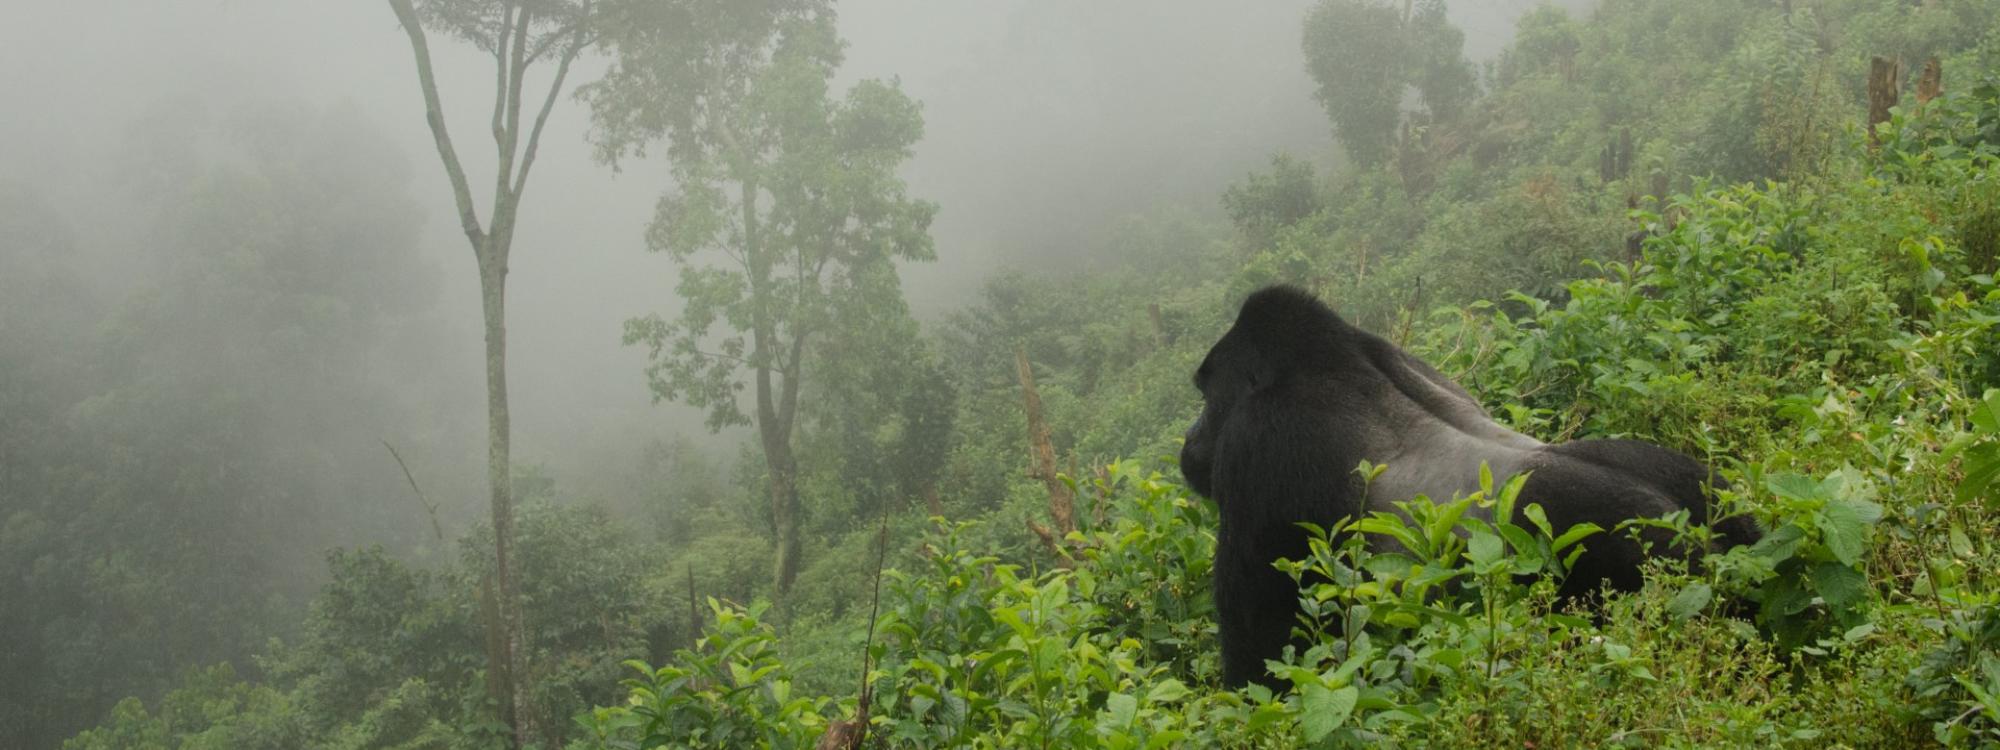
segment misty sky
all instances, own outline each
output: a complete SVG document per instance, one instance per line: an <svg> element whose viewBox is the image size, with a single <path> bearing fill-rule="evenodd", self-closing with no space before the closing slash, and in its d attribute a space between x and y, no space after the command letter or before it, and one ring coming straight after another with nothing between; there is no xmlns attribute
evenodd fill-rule
<svg viewBox="0 0 2000 750"><path fill-rule="evenodd" d="M842 33L852 43L842 80L895 76L924 106L928 134L906 172L914 194L938 202L938 263L906 274L913 305L927 315L958 305L995 268L1076 262L1116 217L1165 203L1213 212L1221 187L1260 165L1279 147L1322 162L1333 147L1299 52L1299 23L1311 0L1228 3L1194 0L851 0L840 5ZM445 283L442 312L461 347L437 353L442 371L461 374L467 394L480 393L477 292L471 260L425 127L408 44L385 3L362 0L12 0L0 39L0 178L34 185L71 221L90 267L114 291L127 283L146 239L117 210L132 197L110 195L127 141L162 107L348 109L399 146L409 163L410 190L428 214L423 253ZM550 123L522 211L510 284L510 344L518 458L563 463L565 451L600 451L637 443L630 436L699 432L699 417L684 409L648 406L641 353L618 344L621 320L672 305L673 268L644 250L640 235L666 179L661 165L637 162L616 174L590 159L585 109L566 98ZM492 75L471 48L434 37L442 90L461 153L477 187L491 155L482 127ZM1456 11L1474 58L1490 56L1505 39L1507 22L1534 3L1524 0L1481 0ZM590 81L598 66L583 65L572 80Z"/></svg>

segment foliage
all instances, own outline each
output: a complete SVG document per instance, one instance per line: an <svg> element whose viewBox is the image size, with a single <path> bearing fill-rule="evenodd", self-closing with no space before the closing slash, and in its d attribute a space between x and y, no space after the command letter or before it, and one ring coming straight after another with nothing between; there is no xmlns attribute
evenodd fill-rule
<svg viewBox="0 0 2000 750"><path fill-rule="evenodd" d="M1685 594L1716 579L1667 575L1640 596L1612 600L1603 624L1552 607L1553 581L1601 529L1551 529L1534 506L1515 507L1524 476L1501 482L1487 476L1482 492L1438 506L1422 500L1405 505L1408 516L1384 513L1315 534L1309 559L1280 564L1302 583L1300 631L1310 645L1269 666L1290 687L1281 694L1257 685L1240 692L1216 690L1212 615L1181 603L1205 600L1213 508L1162 478L1120 462L1105 481L1108 522L1104 530L1076 534L1080 566L1033 572L966 548L968 523L940 525L905 572L892 572L876 655L871 736L882 747L1232 747L1495 746L1577 741L1615 745L1629 742L1639 727L1657 727L1694 744L1812 746L1827 732L1809 708L1860 678L1861 661L1909 647L1874 644L1872 624L1804 650L1836 688L1788 683L1785 667L1765 640ZM578 718L593 738L581 748L720 747L724 734L771 747L809 747L825 721L853 713L852 699L800 694L760 612L711 603L717 621L699 648L626 682L630 698ZM1951 676L1981 663L1964 649L1931 659L1942 666L1912 673L1912 682L1951 700L1979 700ZM1889 721L1855 727L1863 736L1896 737L1902 725ZM1368 536L1394 537L1406 552L1371 553ZM1716 670L1742 670L1749 680L1716 681ZM1491 523L1466 512L1473 504L1491 508Z"/></svg>
<svg viewBox="0 0 2000 750"><path fill-rule="evenodd" d="M1211 507L1122 459L1077 482L1086 528L1071 538L1073 567L1056 566L976 522L944 525L891 580L876 670L872 738L888 747L1173 747L1667 745L1710 746L1904 746L1924 737L1968 747L1989 737L1993 668L1983 654L1990 609L1991 520L1982 513L1990 454L1991 352L2000 294L1964 248L1969 186L1985 179L1978 155L1904 157L1887 147L1870 156L1852 139L1836 168L1871 177L1809 185L1706 186L1633 218L1648 231L1639 256L1541 295L1520 294L1408 321L1413 348L1468 382L1516 427L1544 436L1641 434L1708 458L1729 477L1719 512L1751 514L1766 531L1764 542L1654 573L1641 593L1606 598L1593 618L1555 606L1552 580L1592 537L1630 529L1549 529L1533 508L1512 508L1519 477L1445 504L1417 503L1319 532L1309 559L1285 564L1301 583L1303 647L1270 666L1288 690L1217 691L1206 583ZM1091 358L1123 345L1116 334L1078 345L1028 336L1056 419L1117 413L1083 395L1122 397L1120 373L1091 370ZM996 285L992 302L959 328L968 357L994 350L978 344L1076 323L1035 302L1039 289ZM1282 260L1259 266L1324 221L1306 215L1229 280L1190 287L1197 296L1311 272ZM1132 354L1131 379L1159 378L1152 367L1183 366L1190 353L1174 343ZM971 413L1013 413L1006 380L989 376ZM1007 524L1041 500L1032 489L1009 494L987 523ZM829 719L849 715L848 699L808 698ZM1700 545L1709 534L1678 517L1660 522ZM1392 536L1404 552L1371 553L1368 536ZM1465 511L1487 503L1492 522Z"/></svg>
<svg viewBox="0 0 2000 750"><path fill-rule="evenodd" d="M405 188L410 172L380 134L347 112L263 104L225 114L197 104L158 114L128 147L127 165L104 195L132 192L135 229L148 243L128 294L92 299L109 288L102 274L82 272L90 252L52 211L9 192L0 196L5 268L0 273L0 543L1 640L9 644L0 667L0 744L46 747L98 720L125 695L157 700L188 670L225 660L247 670L257 646L295 621L319 569L321 549L354 534L401 544L412 540L408 502L392 474L347 468L382 465L380 436L427 422L436 431L451 424L419 388L400 393L388 383L419 380L419 358L402 356L436 324L427 311L437 279L414 255L419 220Z"/></svg>
<svg viewBox="0 0 2000 750"><path fill-rule="evenodd" d="M247 750L274 750L304 746L307 735L303 715L284 693L264 685L240 681L232 668L225 664L191 671L178 688L164 696L156 712L149 712L137 698L125 698L113 710L108 724L81 733L62 744L65 750L122 750L126 748L174 746L186 750L220 750L237 747Z"/></svg>
<svg viewBox="0 0 2000 750"><path fill-rule="evenodd" d="M652 455L618 507L645 509L645 520L530 504L521 530L535 700L552 747L809 746L829 722L855 716L860 654L873 655L870 747L1985 747L1998 743L1994 498L2000 473L2000 198L1994 86L1978 81L2000 45L1992 2L1605 0L1588 17L1537 9L1477 88L1433 6L1326 1L1303 30L1316 80L1361 109L1328 111L1353 162L1329 170L1282 158L1223 193L1227 223L1165 210L1117 222L1083 274L1004 273L936 324L918 325L902 306L887 252L831 281L811 302L796 446L806 561L788 606L772 606L770 475L762 447L731 468L689 450ZM30 634L56 647L0 663L46 676L8 687L51 697L0 722L40 721L73 704L76 724L104 720L75 746L488 747L503 740L484 679L481 532L454 558L357 549L328 557L329 579L296 629L225 669L188 672L172 692L142 639L114 639L92 623L268 609L253 595L217 608L154 573L181 560L132 541L157 524L140 492L95 455L179 471L161 492L226 530L252 493L172 451L237 444L181 431L244 402L201 398L170 426L140 429L145 410L91 394L130 392L61 343L96 321L39 329L0 315L0 568L0 596L35 608L0 608L0 635ZM1619 529L1552 529L1510 502L1519 484L1494 477L1480 493L1319 529L1308 558L1284 564L1301 584L1300 648L1269 666L1285 690L1219 688L1211 585L1214 509L1161 472L1198 400L1185 378L1246 291L1274 281L1308 286L1477 392L1501 420L1542 440L1636 436L1703 458L1725 479L1718 512L1751 516L1768 533L1763 543L1649 571L1645 588L1573 609L1551 600L1568 556ZM817 3L605 3L648 20L606 28L612 76L590 93L607 157L662 143L693 188L669 197L652 240L685 253L710 307L701 352L736 337L751 360L749 272L715 264L742 234L743 175L776 243L811 250L799 191L881 188L916 137L915 105L880 83L832 99L826 77L840 53ZM1029 476L1015 348L1033 367L1081 529L1052 551L1023 530L1046 512L1046 489ZM1859 135L1861 78L1869 54L1944 61L1946 97L1898 109L1872 150ZM144 341L164 303L192 298L292 326L292 286L217 282L134 302L126 357L169 353ZM60 222L0 193L0 218L46 253L66 253ZM891 554L875 641L865 642L875 525L887 514ZM726 124L770 126L754 171L729 158ZM410 312L334 297L312 309L356 314L357 335ZM31 310L43 281L0 276L0 311ZM366 191L342 181L320 198L359 201L340 225L370 227ZM97 534L110 541L85 557L50 556L51 545ZM555 497L552 477L524 469L519 485ZM1673 517L1657 522L1699 545L1708 533ZM262 639L225 631L237 653ZM714 39L712 56L673 41ZM1378 20L1382 33L1336 45Z"/></svg>
<svg viewBox="0 0 2000 750"><path fill-rule="evenodd" d="M1864 626L1872 593L1861 565L1872 525L1881 519L1882 509L1869 499L1874 489L1857 471L1845 467L1820 481L1796 474L1776 474L1765 478L1773 500L1762 509L1783 521L1772 523L1770 534L1740 554L1754 562L1742 566L1748 571L1723 564L1724 575L1747 576L1746 584L1761 583L1747 594L1759 607L1756 621L1773 630L1780 647L1801 647L1814 637Z"/></svg>
<svg viewBox="0 0 2000 750"><path fill-rule="evenodd" d="M183 747L485 749L504 743L509 729L496 721L485 668L491 641L492 552L489 529L462 539L460 564L435 571L415 569L377 548L333 551L327 558L332 579L319 592L295 642L271 641L258 661L260 681L240 682L228 664L191 672L149 712L137 698L121 703L106 726L72 739L74 748L124 747L182 743ZM653 563L651 553L630 541L613 520L599 510L557 507L538 500L522 506L518 549L524 563L522 587L527 602L529 694L544 717L538 740L548 747L561 746L572 731L565 718L611 698L624 661L647 653L647 631L686 610L650 603L640 585L640 574ZM531 475L519 483L526 490L538 485Z"/></svg>
<svg viewBox="0 0 2000 750"><path fill-rule="evenodd" d="M775 633L758 619L764 608L739 609L708 599L714 623L694 649L677 652L674 663L656 670L639 661L627 662L643 676L625 681L633 696L625 706L603 707L577 719L590 733L590 739L571 747L633 748L670 746L680 748L809 747L824 727L819 704L810 698L792 698L792 680L774 650Z"/></svg>
<svg viewBox="0 0 2000 750"><path fill-rule="evenodd" d="M1910 672L1903 686L1911 693L1912 702L1902 709L1914 720L1930 720L1935 740L1944 745L1989 747L2000 742L2000 656L2000 608L1990 603L1975 609L1952 611L1950 620L1943 623L1945 640L1925 653L1920 664Z"/></svg>
<svg viewBox="0 0 2000 750"><path fill-rule="evenodd" d="M1221 201L1232 222L1245 237L1249 246L1261 248L1273 240L1278 231L1303 221L1319 209L1316 179L1311 163L1280 152L1272 158L1270 172L1250 174L1244 182L1229 186L1223 193Z"/></svg>
<svg viewBox="0 0 2000 750"><path fill-rule="evenodd" d="M1393 4L1376 0L1320 0L1305 20L1303 44L1308 70L1317 85L1316 97L1323 105L1350 160L1367 168L1385 161L1403 137L1405 94L1413 89L1422 102L1425 124L1455 121L1477 92L1471 65L1462 58L1463 33L1447 22L1442 1L1426 0L1398 11Z"/></svg>
<svg viewBox="0 0 2000 750"><path fill-rule="evenodd" d="M678 192L663 199L648 235L649 246L681 262L706 251L718 252L727 263L683 265L678 290L684 308L674 322L656 315L632 320L627 326L627 343L644 343L653 351L649 377L659 398L684 401L707 410L710 428L750 423L737 401L738 372L746 367L764 380L778 374L796 380L804 341L833 319L851 325L868 323L866 300L896 299L893 261L932 257L927 227L935 206L906 198L896 170L923 129L916 105L888 83L860 82L841 101L828 100L828 82L840 61L840 45L826 19L783 24L767 59L750 69L740 98L714 104L699 116L708 124L707 151L682 150L673 163ZM776 396L759 389L760 409ZM607 98L622 93L600 89ZM726 333L711 333L718 322Z"/></svg>
<svg viewBox="0 0 2000 750"><path fill-rule="evenodd" d="M842 53L830 12L808 11L794 17L781 7L770 46L750 45L725 70L734 86L683 103L693 112L660 111L686 89L704 90L715 71L655 57L652 39L636 40L620 71L698 78L661 88L653 77L612 76L594 91L610 154L642 148L646 140L671 131L677 138L669 154L677 190L659 201L647 245L680 263L680 312L672 321L657 314L627 320L624 341L649 349L647 377L656 399L683 402L706 410L709 430L751 423L737 396L749 377L777 553L774 578L779 595L788 593L800 570L802 509L795 441L809 354L839 374L845 358L890 356L896 352L841 350L838 343L876 343L861 332L908 323L896 263L934 258L928 228L937 206L909 197L897 170L923 132L919 107L891 82L861 81L837 101L828 92ZM902 451L921 453L943 420L916 418ZM935 397L944 395L934 377L913 390L919 407L936 413ZM847 363L850 389L865 367Z"/></svg>

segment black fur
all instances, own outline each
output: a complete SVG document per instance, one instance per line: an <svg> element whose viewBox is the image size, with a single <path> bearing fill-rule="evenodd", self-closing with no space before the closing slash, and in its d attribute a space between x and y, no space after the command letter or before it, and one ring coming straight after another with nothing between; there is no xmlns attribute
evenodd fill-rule
<svg viewBox="0 0 2000 750"><path fill-rule="evenodd" d="M1556 532L1585 521L1610 529L1622 521L1688 509L1693 523L1706 523L1711 496L1705 489L1720 482L1696 460L1652 444L1627 440L1585 440L1547 445L1498 424L1464 389L1380 337L1350 326L1308 293L1291 287L1270 287L1250 296L1231 330L1212 348L1195 375L1206 407L1188 432L1180 463L1190 486L1221 509L1214 586L1225 682L1233 686L1265 678L1264 660L1279 657L1297 620L1297 587L1271 564L1281 557L1300 559L1308 552L1299 521L1329 526L1337 519L1382 509L1420 494L1444 502L1476 490L1479 465L1487 461L1497 479L1531 470L1520 502L1541 504ZM1607 584L1626 591L1639 587L1645 552L1625 534L1592 536L1561 591L1565 597L1585 597ZM1726 545L1751 543L1759 537L1754 524L1735 516L1717 528ZM1678 554L1667 531L1651 528L1643 533L1654 554ZM1353 470L1365 459L1388 468L1370 485Z"/></svg>

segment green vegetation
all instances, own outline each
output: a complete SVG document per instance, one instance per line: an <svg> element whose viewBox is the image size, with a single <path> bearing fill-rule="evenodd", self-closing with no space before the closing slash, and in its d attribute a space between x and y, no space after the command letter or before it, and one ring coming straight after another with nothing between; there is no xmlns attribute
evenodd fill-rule
<svg viewBox="0 0 2000 750"><path fill-rule="evenodd" d="M778 544L773 591L786 599L800 569L802 508L795 443L803 384L811 379L856 380L878 375L861 357L917 364L922 344L868 337L871 332L909 332L895 262L932 260L934 253L928 228L937 206L909 198L896 171L923 132L917 105L889 83L862 81L838 103L829 99L828 83L842 59L830 12L785 19L777 24L776 42L745 66L743 90L734 97L691 97L656 82L702 73L658 62L641 42L628 43L620 72L594 88L599 117L614 124L602 148L616 152L635 151L654 138L670 137L676 192L662 201L648 233L649 246L682 263L677 291L683 309L674 321L654 315L627 321L625 342L649 347L648 380L657 399L683 401L706 410L710 430L753 423L739 403L742 373L754 373L754 412Z"/></svg>
<svg viewBox="0 0 2000 750"><path fill-rule="evenodd" d="M743 60L778 92L717 116L769 124L770 142L673 157L680 183L651 236L660 250L749 258L738 271L689 270L681 320L640 319L627 338L653 347L655 392L712 409L716 426L743 421L730 386L735 361L780 381L785 413L730 474L684 446L660 448L636 471L648 513L617 517L564 491L555 477L518 468L513 478L523 639L519 679L547 749L807 747L866 706L869 747L2000 747L2000 3L1961 0L1607 1L1587 17L1543 7L1482 77L1436 4L1324 0L1301 23L1310 72L1344 151L1336 168L1276 156L1269 171L1218 191L1229 225L1169 211L1126 218L1086 274L991 279L979 299L921 329L901 302L891 258L924 259L930 206L904 197L893 173L922 127L894 86L859 83L842 101L827 97L839 53L828 28L798 26ZM1482 492L1317 530L1313 554L1285 569L1299 579L1311 646L1272 668L1287 690L1219 688L1209 573L1215 510L1177 484L1172 456L1199 397L1187 383L1195 363L1251 288L1286 281L1316 290L1358 322L1404 345L1479 395L1501 421L1542 439L1636 436L1703 458L1723 471L1727 512L1748 514L1768 537L1693 568L1652 570L1645 590L1605 601L1600 613L1557 608L1552 581L1578 545L1622 529L1551 529L1512 481L1491 477ZM0 518L0 636L31 634L49 661L0 649L0 670L63 677L43 686L0 680L1 719L44 729L97 724L62 745L71 748L504 748L511 738L487 664L499 636L490 526L425 559L363 547L326 556L331 579L292 628L253 585L217 597L180 577L223 576L221 567L173 566L192 549L149 551L137 561L87 544L115 516L45 500ZM116 431L125 398L101 397L72 435L30 408L69 392L59 369L0 378L0 496L97 497L134 490L26 467L95 465L50 453L89 441L176 467L171 440ZM1047 523L1049 489L1024 471L1032 464L1014 352L1030 362L1079 529L1056 544L1028 526ZM177 662L79 624L101 611L67 598L153 592L122 605L209 630ZM1940 61L1945 95L1920 106L1911 87L1872 145L1864 129L1868 56ZM238 315L350 315L354 327L400 312L265 294L199 296ZM753 229L729 223L758 210L724 189L767 181L780 257L760 261ZM677 105L614 123L615 149L690 128ZM198 381L176 369L118 387L127 399L166 398ZM55 346L0 315L0 345L39 353ZM177 494L255 479L218 468L171 483ZM57 282L0 277L0 311ZM256 209L197 190L166 212ZM718 358L695 348L714 329L745 332ZM642 114L646 107L612 84L593 103ZM1369 554L1359 535L1403 540L1407 554ZM113 338L107 356L146 356L138 337ZM180 400L227 417L227 394ZM239 540L236 515L204 539ZM1491 524L1462 515L1472 503L1492 504ZM233 196L235 172L200 183ZM28 212L0 214L6 227L33 227ZM50 718L66 705L109 716ZM384 191L322 188L349 201Z"/></svg>

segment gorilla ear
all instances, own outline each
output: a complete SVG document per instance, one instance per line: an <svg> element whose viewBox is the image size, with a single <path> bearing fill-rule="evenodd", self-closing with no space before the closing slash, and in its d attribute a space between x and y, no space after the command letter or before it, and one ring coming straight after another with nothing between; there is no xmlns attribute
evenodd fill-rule
<svg viewBox="0 0 2000 750"><path fill-rule="evenodd" d="M1265 389L1276 383L1278 371L1268 354L1259 347L1247 347L1240 365L1250 392L1254 393Z"/></svg>

